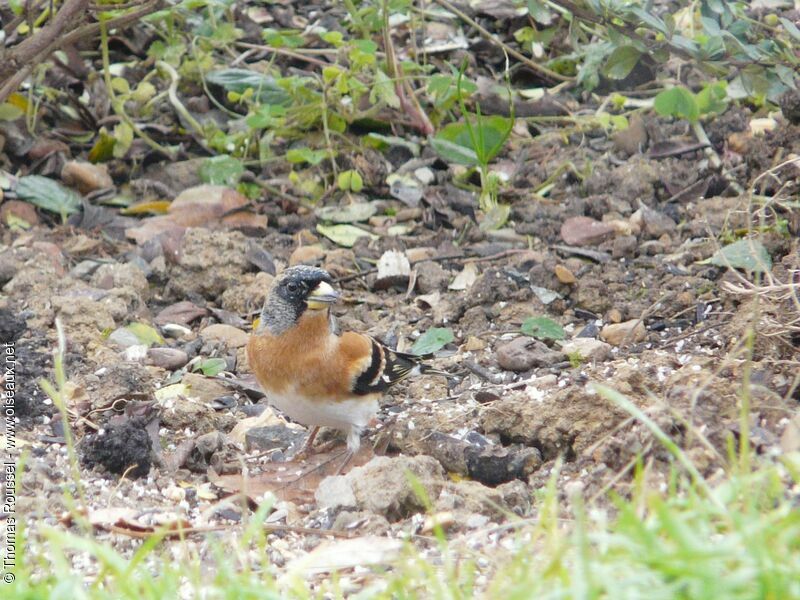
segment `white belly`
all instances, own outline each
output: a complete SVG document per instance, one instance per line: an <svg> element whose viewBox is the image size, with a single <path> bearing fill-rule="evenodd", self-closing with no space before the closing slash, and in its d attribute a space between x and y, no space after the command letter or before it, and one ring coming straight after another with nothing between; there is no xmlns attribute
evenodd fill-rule
<svg viewBox="0 0 800 600"><path fill-rule="evenodd" d="M350 399L333 403L325 403L312 401L290 392L281 394L269 394L268 399L271 404L279 409L287 416L298 423L309 426L325 426L348 431L352 428L364 429L378 412L378 399L364 397Z"/></svg>

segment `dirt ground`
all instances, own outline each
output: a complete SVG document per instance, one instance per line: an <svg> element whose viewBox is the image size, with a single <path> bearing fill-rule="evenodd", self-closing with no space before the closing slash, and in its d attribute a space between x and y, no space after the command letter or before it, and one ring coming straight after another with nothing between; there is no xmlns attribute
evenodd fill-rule
<svg viewBox="0 0 800 600"><path fill-rule="evenodd" d="M436 178L419 209L411 209L383 194L371 199L387 217L368 222L377 239L361 238L352 249L340 248L315 232L316 216L303 208L288 214L278 203L262 207L269 224L258 232L213 221L157 243L141 244L98 227L40 225L25 233L0 229L0 307L4 340L15 340L21 384L17 397L18 437L28 456L17 500L31 526L75 527L65 515L65 486L74 492L61 418L37 381L52 378L57 319L66 337L64 398L77 444L82 491L98 535L128 555L140 543L131 533L166 523L238 536L243 518L276 496L269 518L271 561L280 568L332 536L375 534L391 538L408 537L430 551L431 518L404 478L407 470L417 475L429 495L435 518L464 548L503 548L503 538L514 533L497 526L538 514L537 496L562 460L556 484L564 503L576 485L595 500L611 489L626 495L639 456L651 484L666 486L674 463L643 424L591 388L597 382L622 393L677 442L704 474L713 477L726 464L728 438L739 439L742 394L749 398L750 442L764 454L798 442L783 434L800 401L798 293L779 286L799 278L798 213L776 205L763 210L711 172L702 150L667 158L650 157L654 144L684 134L677 125L647 117L642 122L651 151L627 156L617 140L588 136L515 138L505 158L513 173L503 198L513 206L508 228L488 234L469 224L469 203L447 181L445 164L427 161ZM342 477L330 479L339 447L299 464L283 462L302 439L303 428L283 421L254 387L242 346L275 271L298 262L321 265L339 279L344 300L333 309L342 329L362 330L405 350L430 327L451 327L455 338L430 361L453 377L432 376L405 382L385 397L378 425L366 434L364 451ZM747 190L780 151L784 157L800 152L798 128L785 122L734 153L729 136L746 128L749 116L734 107L708 128L724 160L739 165L737 182ZM752 301L752 275L704 263L732 234L758 222L774 266L766 282L778 290ZM413 265L411 279L383 289L372 268L384 251L404 251ZM564 326L567 340L542 342L519 333L521 323L530 316L546 316ZM562 175L546 199L529 192L567 161L593 166L587 178ZM125 325L146 324L163 336L147 347ZM224 372L210 378L195 370L208 358L224 359ZM797 179L796 165L779 169L768 187ZM75 566L90 575L94 566L76 553ZM754 324L753 362L748 364L748 328ZM403 235L388 236L387 225L406 224ZM777 232L776 218L787 221L788 233ZM463 271L466 285L451 285ZM204 553L203 537L190 536Z"/></svg>

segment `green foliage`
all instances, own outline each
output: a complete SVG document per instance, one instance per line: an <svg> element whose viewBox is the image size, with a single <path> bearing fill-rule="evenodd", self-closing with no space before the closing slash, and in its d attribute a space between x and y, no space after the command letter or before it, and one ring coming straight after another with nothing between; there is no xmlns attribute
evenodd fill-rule
<svg viewBox="0 0 800 600"><path fill-rule="evenodd" d="M220 155L205 159L201 165L199 171L199 176L203 182L215 185L220 185L235 186L238 182L244 172L244 166L240 160L227 155Z"/></svg>
<svg viewBox="0 0 800 600"><path fill-rule="evenodd" d="M448 328L430 328L416 340L411 349L411 354L422 355L431 354L441 349L446 345L454 341L454 335L452 329Z"/></svg>
<svg viewBox="0 0 800 600"><path fill-rule="evenodd" d="M663 116L669 116L686 119L691 122L697 122L701 116L716 114L723 112L727 106L726 87L726 82L716 82L706 86L698 93L694 94L683 86L674 86L659 93L654 100L654 109Z"/></svg>
<svg viewBox="0 0 800 600"><path fill-rule="evenodd" d="M81 204L81 196L76 192L49 178L37 175L28 175L20 178L17 183L16 192L19 198L25 200L38 207L61 216L62 222L66 222L68 216L79 211Z"/></svg>
<svg viewBox="0 0 800 600"><path fill-rule="evenodd" d="M756 239L742 239L722 248L709 258L702 262L706 264L712 264L718 266L739 269L754 273L762 273L769 272L772 267L772 261L768 251L761 242Z"/></svg>
<svg viewBox="0 0 800 600"><path fill-rule="evenodd" d="M526 335L540 339L561 340L565 338L565 332L562 326L558 323L547 317L539 316L541 317L531 317L525 320L521 326L521 331Z"/></svg>
<svg viewBox="0 0 800 600"><path fill-rule="evenodd" d="M227 366L226 360L224 358L217 357L213 358L209 358L199 361L193 365L193 371L199 372L208 377L214 377L225 370Z"/></svg>

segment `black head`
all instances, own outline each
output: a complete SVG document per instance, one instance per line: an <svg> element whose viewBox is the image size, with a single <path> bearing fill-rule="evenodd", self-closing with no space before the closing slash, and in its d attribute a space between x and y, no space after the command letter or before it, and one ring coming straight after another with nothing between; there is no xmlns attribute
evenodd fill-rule
<svg viewBox="0 0 800 600"><path fill-rule="evenodd" d="M275 281L267 298L261 315L262 325L269 328L272 333L277 334L291 327L307 310L316 311L325 311L338 299L339 295L332 286L333 280L327 271L316 267L304 266L294 266L284 270Z"/></svg>

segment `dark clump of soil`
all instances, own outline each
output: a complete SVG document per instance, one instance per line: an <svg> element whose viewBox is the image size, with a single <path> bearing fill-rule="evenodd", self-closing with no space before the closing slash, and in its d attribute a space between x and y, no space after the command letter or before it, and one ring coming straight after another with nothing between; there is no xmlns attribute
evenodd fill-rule
<svg viewBox="0 0 800 600"><path fill-rule="evenodd" d="M14 313L14 311L7 309L0 309L0 340L7 342L15 342L26 329L26 322L24 318Z"/></svg>
<svg viewBox="0 0 800 600"><path fill-rule="evenodd" d="M120 474L133 467L127 474L135 478L147 476L151 466L151 443L150 438L145 428L147 420L140 418L132 418L120 424L111 426L98 433L87 436L81 445L82 453L81 460L88 467L100 465L111 473Z"/></svg>

